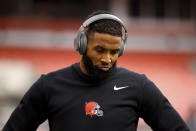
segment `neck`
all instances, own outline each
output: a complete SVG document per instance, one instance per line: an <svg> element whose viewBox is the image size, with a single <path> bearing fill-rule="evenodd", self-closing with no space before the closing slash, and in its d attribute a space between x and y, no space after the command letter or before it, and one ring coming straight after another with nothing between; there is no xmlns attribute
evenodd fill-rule
<svg viewBox="0 0 196 131"><path fill-rule="evenodd" d="M81 58L80 63L80 68L83 73L87 75L88 75L88 74L85 67L83 62Z"/></svg>

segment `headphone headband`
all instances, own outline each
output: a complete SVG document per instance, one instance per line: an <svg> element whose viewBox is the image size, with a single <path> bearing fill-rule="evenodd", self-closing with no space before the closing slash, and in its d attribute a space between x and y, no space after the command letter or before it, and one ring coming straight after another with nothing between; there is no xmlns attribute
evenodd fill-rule
<svg viewBox="0 0 196 131"><path fill-rule="evenodd" d="M94 16L93 16L86 20L82 25L84 27L86 27L92 23L99 20L104 19L111 19L117 21L123 25L125 24L117 17L113 15L109 14L99 14Z"/></svg>
<svg viewBox="0 0 196 131"><path fill-rule="evenodd" d="M77 36L74 40L74 46L77 51L81 54L84 54L86 52L87 40L88 42L87 37L84 30L92 23L96 21L104 19L108 19L116 21L119 23L120 23L124 30L124 33L122 33L122 42L119 54L120 57L123 53L125 48L125 46L128 36L128 34L125 26L124 25L123 21L122 21L117 17L113 15L109 14L99 14L94 16L93 16L89 18L85 21L83 23L80 27L78 31Z"/></svg>
<svg viewBox="0 0 196 131"><path fill-rule="evenodd" d="M85 21L84 21L79 30L80 33L82 31L92 23L99 20L106 19L110 19L118 22L119 23L120 23L124 30L124 38L123 39L126 44L126 41L128 36L126 28L124 25L124 22L122 20L115 16L110 14L99 14L94 16L93 16L88 19Z"/></svg>

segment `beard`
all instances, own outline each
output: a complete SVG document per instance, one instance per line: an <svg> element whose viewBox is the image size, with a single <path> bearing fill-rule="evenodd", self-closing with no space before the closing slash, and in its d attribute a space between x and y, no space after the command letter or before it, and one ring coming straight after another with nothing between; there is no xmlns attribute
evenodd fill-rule
<svg viewBox="0 0 196 131"><path fill-rule="evenodd" d="M83 63L86 70L88 74L89 79L92 81L100 81L105 79L112 75L116 67L116 63L115 61L111 68L107 71L104 71L98 68L97 66L93 65L93 63L91 59L86 55L83 55L82 58Z"/></svg>

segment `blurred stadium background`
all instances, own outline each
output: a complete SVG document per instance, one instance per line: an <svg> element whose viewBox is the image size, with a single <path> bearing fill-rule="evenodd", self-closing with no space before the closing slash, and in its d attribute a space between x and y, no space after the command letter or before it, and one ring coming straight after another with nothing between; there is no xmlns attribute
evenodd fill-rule
<svg viewBox="0 0 196 131"><path fill-rule="evenodd" d="M119 17L125 22L129 36L126 48L126 52L123 56L119 58L118 65L140 73L146 74L160 89L169 100L183 118L189 125L193 131L196 130L194 122L196 119L196 103L196 1L192 0L103 0L1 0L0 5L0 128L4 125L13 110L19 102L22 97L36 79L42 74L62 68L80 60L80 56L73 48L73 40L76 35L77 30L85 19L87 15L96 10L106 10L111 12ZM150 128L140 119L138 131L150 131ZM48 131L47 121L38 128L39 131Z"/></svg>

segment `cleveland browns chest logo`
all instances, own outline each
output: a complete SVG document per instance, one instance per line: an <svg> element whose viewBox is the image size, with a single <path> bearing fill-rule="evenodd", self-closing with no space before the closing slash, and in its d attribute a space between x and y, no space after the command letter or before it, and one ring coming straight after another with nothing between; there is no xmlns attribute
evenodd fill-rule
<svg viewBox="0 0 196 131"><path fill-rule="evenodd" d="M85 109L86 115L90 115L91 117L94 116L103 116L103 111L101 109L100 105L97 104L99 103L92 101L90 102L86 102L85 107Z"/></svg>

